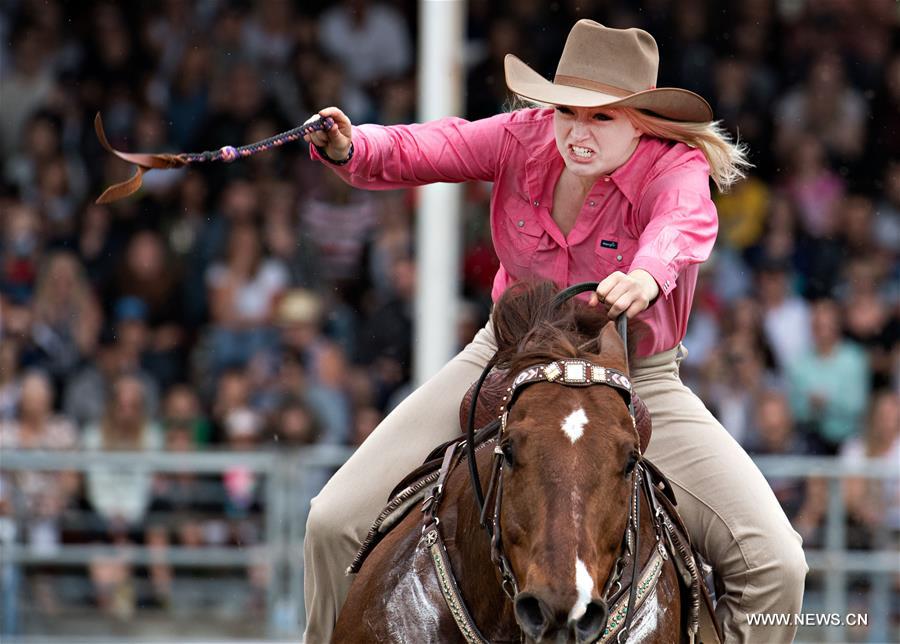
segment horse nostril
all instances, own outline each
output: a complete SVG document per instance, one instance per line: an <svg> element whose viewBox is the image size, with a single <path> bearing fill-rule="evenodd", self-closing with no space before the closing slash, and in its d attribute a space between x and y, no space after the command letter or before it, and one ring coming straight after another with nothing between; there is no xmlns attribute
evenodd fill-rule
<svg viewBox="0 0 900 644"><path fill-rule="evenodd" d="M549 614L549 610L543 602L535 596L529 593L519 593L515 600L515 611L516 619L520 626L527 636L535 640L539 640L546 632L550 624Z"/></svg>
<svg viewBox="0 0 900 644"><path fill-rule="evenodd" d="M579 644L583 642L593 642L601 635L605 628L608 616L608 609L605 603L599 600L593 600L587 606L584 614L575 622L574 627L576 635L576 639Z"/></svg>

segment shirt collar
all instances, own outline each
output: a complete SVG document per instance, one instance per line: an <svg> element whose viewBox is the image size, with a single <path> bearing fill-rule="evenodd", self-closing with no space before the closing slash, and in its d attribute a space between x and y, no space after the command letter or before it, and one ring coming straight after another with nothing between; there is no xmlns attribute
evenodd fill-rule
<svg viewBox="0 0 900 644"><path fill-rule="evenodd" d="M657 156L653 151L655 138L642 135L634 151L627 161L609 175L612 180L633 207L637 207L642 187Z"/></svg>
<svg viewBox="0 0 900 644"><path fill-rule="evenodd" d="M519 122L507 123L505 127L522 147L526 155L524 180L529 194L529 199L535 201L535 205L552 196L544 193L548 190L547 180L556 165L562 166L564 161L557 151L553 131L553 109L539 111L535 119Z"/></svg>
<svg viewBox="0 0 900 644"><path fill-rule="evenodd" d="M535 120L526 120L508 123L504 126L510 133L522 146L530 160L542 163L547 163L553 161L551 152L555 152L555 139L553 131L553 108L538 111Z"/></svg>

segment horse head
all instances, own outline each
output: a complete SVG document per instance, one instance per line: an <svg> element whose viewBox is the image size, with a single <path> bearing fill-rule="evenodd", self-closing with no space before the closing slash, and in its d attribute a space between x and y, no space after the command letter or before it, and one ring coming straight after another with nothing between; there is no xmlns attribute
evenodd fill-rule
<svg viewBox="0 0 900 644"><path fill-rule="evenodd" d="M606 386L597 378L591 383L591 370L627 375L627 350L613 322L607 320L604 312L571 302L560 309L540 306L536 301L547 301L545 290L539 287L502 299L495 310L495 326L502 363L513 376L556 364L581 374L580 361L587 371L585 384L577 387L565 373L551 381L539 379L512 393L497 454L502 454L502 482L495 489L497 548L506 559L515 582L514 603L516 621L530 640L593 642L603 633L608 617L608 602L620 574L621 556L636 487L633 472L640 458L639 439L628 405L629 387Z"/></svg>

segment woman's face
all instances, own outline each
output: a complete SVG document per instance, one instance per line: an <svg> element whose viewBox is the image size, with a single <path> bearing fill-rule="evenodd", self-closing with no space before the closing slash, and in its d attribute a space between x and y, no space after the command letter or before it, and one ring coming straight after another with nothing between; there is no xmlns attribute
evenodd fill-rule
<svg viewBox="0 0 900 644"><path fill-rule="evenodd" d="M641 134L621 110L611 109L556 106L554 118L554 130L557 148L564 160L568 170L577 176L587 178L596 178L611 173L627 161L636 148Z"/></svg>

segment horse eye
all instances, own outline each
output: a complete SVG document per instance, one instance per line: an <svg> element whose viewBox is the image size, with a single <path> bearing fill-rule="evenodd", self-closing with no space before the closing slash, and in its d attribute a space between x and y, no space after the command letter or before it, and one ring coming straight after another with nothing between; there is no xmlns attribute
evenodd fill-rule
<svg viewBox="0 0 900 644"><path fill-rule="evenodd" d="M511 468L514 464L514 454L513 449L511 444L507 443L501 446L501 451L502 449L504 459Z"/></svg>
<svg viewBox="0 0 900 644"><path fill-rule="evenodd" d="M639 458L639 454L632 452L629 456L624 472L625 477L626 476L630 475L633 471Z"/></svg>

